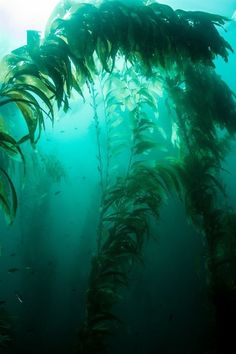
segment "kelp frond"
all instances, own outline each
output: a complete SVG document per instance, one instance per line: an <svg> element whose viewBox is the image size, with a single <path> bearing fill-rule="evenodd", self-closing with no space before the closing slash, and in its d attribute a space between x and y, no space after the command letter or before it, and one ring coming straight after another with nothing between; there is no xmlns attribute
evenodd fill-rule
<svg viewBox="0 0 236 354"><path fill-rule="evenodd" d="M145 242L149 236L149 220L151 216L158 218L160 207L167 196L171 192L176 192L182 196L181 180L178 176L177 161L170 164L158 164L153 168L140 164L131 170L128 178L121 179L114 187L107 190L105 196L101 211L102 219L101 228L102 226L100 245L97 256L93 256L92 267L87 294L86 312L86 316L84 324L79 334L78 353L108 353L107 338L119 323L119 319L113 316L113 311L114 305L120 300L121 294L121 290L128 285L129 274L135 263L142 262L142 252Z"/></svg>
<svg viewBox="0 0 236 354"><path fill-rule="evenodd" d="M0 204L4 211L4 213L6 217L9 224L12 224L15 218L17 207L17 196L15 188L13 183L12 180L8 174L4 169L0 167Z"/></svg>

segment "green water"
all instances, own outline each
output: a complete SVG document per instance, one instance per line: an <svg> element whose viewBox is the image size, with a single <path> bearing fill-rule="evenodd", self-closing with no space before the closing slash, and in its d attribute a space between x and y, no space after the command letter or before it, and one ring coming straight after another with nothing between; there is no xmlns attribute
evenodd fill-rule
<svg viewBox="0 0 236 354"><path fill-rule="evenodd" d="M128 67L116 70L117 78L113 87L121 89L115 97L119 109L112 111L112 100L106 109L104 105L104 96L109 90L101 88L105 80L109 82L109 72L95 83L95 88L85 83L84 99L74 92L68 112L58 111L53 127L48 118L38 143L34 147L28 142L21 145L26 161L26 173L23 177L21 158L8 165L17 192L18 200L17 212L12 225L7 225L3 210L0 215L0 319L6 320L7 326L0 335L0 347L2 333L10 336L0 351L4 354L62 354L77 353L78 335L86 314L86 297L91 269L91 262L98 253L98 243L104 190L112 186L119 186L120 180L130 177L132 164L141 160L151 166L155 160L161 161L167 157L178 157L179 150L171 142L173 134L167 97L162 88L154 85L152 105L146 102L141 111L152 121L147 134L159 144L153 147L136 146L136 156L132 144L135 139L132 132L136 108L141 106L141 99L136 99L141 80L147 92L151 92L152 78L143 79L141 73ZM209 314L211 310L208 297L206 260L207 256L207 244L202 232L194 227L176 193L168 193L160 208L158 218L153 214L148 216L149 236L145 238L138 260L128 271L128 287L121 287L118 299L113 307L114 313L120 320L116 323L114 333L108 340L111 354L200 354L207 353L212 334ZM7 115L9 133L14 133L16 140L26 134L27 128L22 115L13 103L0 108L1 124ZM233 143L223 165L231 174L221 173L227 192L230 206L235 207L235 147ZM235 54L230 54L228 65L221 59L215 59L216 70L235 92ZM235 23L231 23L224 36L235 49ZM124 81L135 94L125 97ZM229 7L222 9L222 13L233 12L233 4L229 3ZM102 235L107 238L108 227L104 227ZM0 154L1 165L8 164ZM123 68L122 58L116 65ZM120 207L118 198L115 207ZM183 6L179 0L177 8ZM158 131L154 125L158 120ZM194 3L192 10L197 10ZM135 85L129 83L136 80Z"/></svg>

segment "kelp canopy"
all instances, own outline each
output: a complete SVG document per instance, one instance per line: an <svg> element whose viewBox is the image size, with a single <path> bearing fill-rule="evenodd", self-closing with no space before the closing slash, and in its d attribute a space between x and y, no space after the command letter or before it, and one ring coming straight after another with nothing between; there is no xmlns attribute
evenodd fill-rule
<svg viewBox="0 0 236 354"><path fill-rule="evenodd" d="M142 64L143 75L151 75L151 71L157 68L164 74L176 68L180 76L187 62L203 64L205 68L214 67L213 61L218 54L227 61L229 51L233 51L232 47L217 33L216 26L223 26L227 19L221 16L199 12L188 12L181 10L173 11L171 7L154 2L148 6L134 6L130 7L118 2L104 2L98 7L88 3L75 5L70 8L65 7L65 18L55 18L46 31L48 34L40 44L39 34L34 32L28 32L28 44L15 50L3 60L1 68L1 107L12 102L16 103L24 118L28 128L28 134L17 142L5 132L1 130L1 146L6 150L21 155L20 144L28 139L33 143L37 142L44 124L45 116L54 121L55 100L58 108L67 111L72 88L79 92L83 97L83 84L93 81L101 65L106 72L110 72L114 69L116 59L122 56L133 64ZM7 195L6 186L1 193L1 203L12 221L15 215L16 207L15 202L11 207ZM227 108L229 103L234 108L231 92L221 83L226 100L220 99ZM210 75L211 70L209 68L205 75ZM4 178L6 172L1 170ZM233 124L231 118L229 124Z"/></svg>
<svg viewBox="0 0 236 354"><path fill-rule="evenodd" d="M216 308L216 322L220 332L219 352L224 352L226 343L231 343L234 317L236 313L236 294L235 277L236 247L234 233L235 213L220 202L225 195L219 176L222 161L236 132L236 112L235 95L215 72L214 59L219 55L227 62L229 53L234 51L229 43L219 34L217 28L223 26L229 20L223 16L196 11L174 10L168 6L154 2L149 5L135 5L129 6L119 2L104 1L97 5L64 1L56 8L45 31L45 38L41 40L37 32L28 31L28 44L17 49L2 59L1 74L0 107L13 103L17 106L27 126L27 133L17 140L3 127L0 132L0 144L5 156L19 155L24 165L24 157L21 147L28 139L34 147L39 139L48 117L53 123L57 110L63 109L66 114L73 89L85 100L84 92L87 88L91 97L95 125L97 130L98 164L101 180L102 195L98 231L98 253L93 259L86 306L86 318L79 335L78 353L104 353L108 350L106 338L119 320L112 313L114 304L118 301L120 289L128 284L129 272L134 263L140 260L144 243L148 236L150 217L158 218L160 206L171 191L175 191L184 202L186 211L196 226L205 233L209 249L208 262L211 296ZM157 138L160 127L156 118L158 94L160 86L166 96L170 111L172 130L176 132L178 159L168 159L159 162ZM14 186L5 165L0 168L1 175L0 188L0 202L10 222L14 220L17 208L17 198ZM124 148L125 142L114 139L114 131L119 131L121 125L128 126L130 156L125 173L109 179L112 158ZM105 158L102 153L97 97L101 90L104 103L104 112L108 133ZM156 154L149 161L150 151ZM100 83L99 91L96 83Z"/></svg>

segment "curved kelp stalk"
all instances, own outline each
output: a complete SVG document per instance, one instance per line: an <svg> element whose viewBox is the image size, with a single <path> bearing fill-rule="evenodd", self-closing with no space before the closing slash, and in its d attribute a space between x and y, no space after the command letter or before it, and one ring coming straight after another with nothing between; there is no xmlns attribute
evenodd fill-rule
<svg viewBox="0 0 236 354"><path fill-rule="evenodd" d="M169 192L175 190L185 202L187 211L195 225L204 231L209 247L208 263L211 295L216 307L217 323L221 340L219 352L224 353L223 346L233 339L232 329L235 316L235 240L234 236L235 214L228 208L224 190L218 178L223 160L236 130L236 108L234 95L228 87L214 72L214 59L219 55L227 62L229 53L234 50L216 29L226 23L227 17L201 12L174 11L171 7L157 3L146 6L127 6L118 2L105 2L98 6L87 4L70 5L68 1L66 8L58 7L49 21L45 38L41 42L37 33L28 32L28 45L17 49L4 58L1 71L2 85L0 91L0 106L15 103L25 122L28 132L17 142L6 132L0 136L0 145L4 149L21 155L20 144L28 140L34 145L39 140L46 116L53 122L56 110L63 108L66 113L73 88L84 99L83 86L87 85L93 101L94 119L97 130L101 183L103 187L98 232L98 254L93 258L87 298L85 322L80 331L78 353L95 354L108 352L108 335L119 322L113 312L114 306L120 298L121 290L129 281L129 273L134 263L141 260L143 247L148 235L149 218L158 218L160 205L167 199ZM156 117L158 111L156 91L160 87L164 87L169 99L172 127L176 150L179 154L178 161L165 160L163 165L163 135ZM5 170L1 169L6 186L0 190L2 204L13 219L16 209L16 194L11 180ZM101 140L99 115L96 100L96 92L102 93L105 119L106 139ZM125 67L121 82L118 68L123 58ZM129 159L118 169L116 161L121 162L128 153ZM105 158L101 156L101 141L105 141ZM227 338L221 324L230 332ZM95 89L98 80L101 84L101 89ZM9 190L13 198L10 207ZM154 92L149 88L152 81ZM164 152L169 153L165 144Z"/></svg>

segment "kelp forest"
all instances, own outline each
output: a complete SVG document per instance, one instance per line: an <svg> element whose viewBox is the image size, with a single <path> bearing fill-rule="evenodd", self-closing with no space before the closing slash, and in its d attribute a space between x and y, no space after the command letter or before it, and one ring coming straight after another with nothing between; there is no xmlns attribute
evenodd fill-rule
<svg viewBox="0 0 236 354"><path fill-rule="evenodd" d="M230 20L222 15L198 11L175 10L156 1L79 1L61 1L50 16L44 34L28 29L26 44L12 51L1 59L0 70L0 199L3 229L16 230L21 235L17 240L21 255L16 254L12 243L1 233L0 250L4 257L4 243L10 242L12 262L1 270L0 275L6 280L0 280L0 346L2 354L37 353L113 354L117 353L174 354L219 354L232 353L235 346L236 306L236 215L223 179L228 172L225 168L225 161L232 150L236 132L236 95L216 71L215 59L222 58L226 67L230 53L235 52L224 36L224 29ZM166 349L154 341L165 325L159 320L151 333L134 333L125 313L138 296L131 287L150 261L147 248L151 244L153 258L158 259L159 238L165 238L158 225L175 223L174 211L167 213L163 222L162 210L174 202L183 208L186 225L195 230L199 242L205 250L201 258L202 280L206 295L203 319L197 325L203 329L201 335L184 350ZM60 351L40 347L40 335L36 341L34 332L43 333L49 324L53 327L50 310L53 306L54 296L59 296L63 290L63 262L58 269L50 257L58 247L60 229L63 225L63 213L69 213L71 199L77 218L72 226L75 237L79 237L78 227L83 223L83 235L78 243L71 241L65 231L66 247L60 253L60 258L66 260L68 249L76 249L78 260L69 262L71 282L84 284L78 292L75 284L72 288L74 308L71 302L57 310L57 318L52 336L56 343L64 335L60 323L67 329L70 345ZM77 182L82 190L63 196L61 185L70 185L68 170L52 148L48 132L59 131L63 137L58 144L65 160L70 160L72 171L88 168L87 176L82 172ZM85 125L81 134L79 126L73 129L73 139L79 143L69 153L65 128L72 120ZM143 343L131 351L127 346L128 336ZM148 300L140 300L137 310L144 313ZM177 281L169 285L173 295L182 284ZM1 294L10 287L12 292L10 302ZM46 304L48 320L39 316ZM175 314L170 313L167 320L170 326L175 320ZM177 240L182 231L176 224L174 230ZM161 291L162 282L157 280L157 292ZM51 205L61 215L56 219ZM183 331L177 335L184 341L186 335ZM10 279L18 277L14 287ZM67 315L67 311L73 312L73 320ZM172 338L166 335L165 342L171 342ZM184 253L188 253L188 244L184 245ZM63 210L58 201L63 197ZM86 251L82 254L79 247L85 247ZM160 315L155 307L155 318ZM143 315L147 324L149 315ZM91 179L96 189L89 185Z"/></svg>

